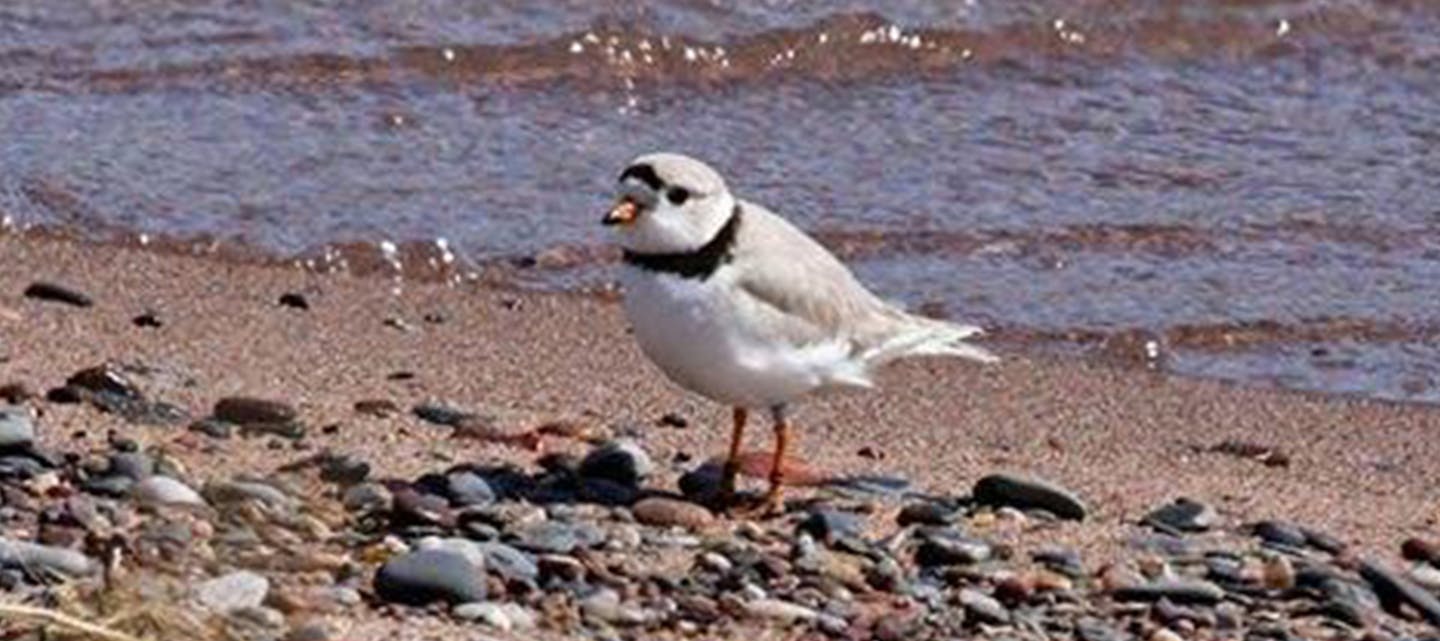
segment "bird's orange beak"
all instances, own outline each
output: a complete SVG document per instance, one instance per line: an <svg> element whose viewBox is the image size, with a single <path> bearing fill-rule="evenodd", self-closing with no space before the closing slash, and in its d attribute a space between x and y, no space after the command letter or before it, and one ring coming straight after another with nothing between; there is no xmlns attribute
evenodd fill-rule
<svg viewBox="0 0 1440 641"><path fill-rule="evenodd" d="M638 206L633 200L627 197L622 197L616 203L602 219L602 224L607 226L624 225L628 225L633 223L637 219L639 211Z"/></svg>

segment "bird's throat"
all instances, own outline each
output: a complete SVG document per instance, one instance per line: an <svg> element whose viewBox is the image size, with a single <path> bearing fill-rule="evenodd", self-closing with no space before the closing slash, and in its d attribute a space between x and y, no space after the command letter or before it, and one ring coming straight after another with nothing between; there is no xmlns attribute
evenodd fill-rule
<svg viewBox="0 0 1440 641"><path fill-rule="evenodd" d="M727 221L709 242L695 250L669 253L644 253L627 250L623 251L623 262L646 271L671 274L684 278L708 279L719 267L730 260L742 216L741 206L737 203Z"/></svg>

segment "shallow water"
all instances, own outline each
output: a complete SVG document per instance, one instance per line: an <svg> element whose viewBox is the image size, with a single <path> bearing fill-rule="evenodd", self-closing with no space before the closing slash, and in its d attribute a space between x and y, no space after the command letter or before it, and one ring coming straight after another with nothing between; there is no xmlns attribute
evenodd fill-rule
<svg viewBox="0 0 1440 641"><path fill-rule="evenodd" d="M316 2L57 3L23 0L0 7L0 211L17 224L65 228L99 239L152 236L317 260L326 268L368 269L398 264L413 278L475 268L544 287L589 287L609 279L613 255L596 223L616 172L632 155L657 148L687 151L713 161L741 196L772 206L816 233L883 294L953 317L982 321L1010 341L1138 359L1150 339L1165 347L1157 368L1260 384L1430 402L1440 401L1440 151L1440 5L1419 0L1264 0L1029 2L811 2L670 0L665 2Z"/></svg>

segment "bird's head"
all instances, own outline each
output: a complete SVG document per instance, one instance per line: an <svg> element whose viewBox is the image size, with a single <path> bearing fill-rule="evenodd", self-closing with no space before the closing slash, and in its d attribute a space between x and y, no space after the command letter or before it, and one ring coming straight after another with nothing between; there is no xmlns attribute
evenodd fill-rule
<svg viewBox="0 0 1440 641"><path fill-rule="evenodd" d="M618 180L616 203L603 219L603 224L615 230L621 245L631 251L645 253L671 253L692 251L708 243L729 220L736 203L719 173L701 161L675 153L652 153L635 158L621 173Z"/></svg>

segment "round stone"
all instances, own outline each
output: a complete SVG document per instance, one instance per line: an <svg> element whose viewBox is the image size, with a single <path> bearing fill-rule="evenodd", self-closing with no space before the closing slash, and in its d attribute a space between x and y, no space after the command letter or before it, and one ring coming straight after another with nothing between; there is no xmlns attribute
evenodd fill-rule
<svg viewBox="0 0 1440 641"><path fill-rule="evenodd" d="M156 475L139 482L131 488L132 496L141 503L153 505L178 505L203 506L207 504L199 493L182 482L171 477Z"/></svg>

